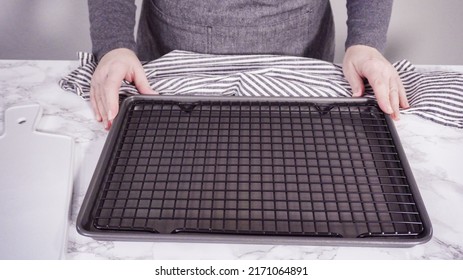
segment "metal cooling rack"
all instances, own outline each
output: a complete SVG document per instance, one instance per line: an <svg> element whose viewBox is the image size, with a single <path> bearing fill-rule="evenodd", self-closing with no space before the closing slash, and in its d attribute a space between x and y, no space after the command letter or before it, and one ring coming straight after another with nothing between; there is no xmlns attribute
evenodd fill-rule
<svg viewBox="0 0 463 280"><path fill-rule="evenodd" d="M79 232L99 239L204 241L233 242L269 242L318 244L407 246L425 242L432 236L430 222L395 132L388 118L382 113L374 102L363 99L272 99L168 97L136 97L125 100L119 117L113 126L79 216Z"/></svg>

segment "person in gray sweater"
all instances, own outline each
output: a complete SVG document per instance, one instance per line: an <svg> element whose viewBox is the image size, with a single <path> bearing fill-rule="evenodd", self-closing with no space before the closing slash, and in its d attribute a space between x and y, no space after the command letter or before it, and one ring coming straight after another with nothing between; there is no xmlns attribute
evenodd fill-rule
<svg viewBox="0 0 463 280"><path fill-rule="evenodd" d="M334 25L332 11L328 0L229 0L225 1L209 0L144 0L141 12L136 42L134 36L135 16L136 8L134 0L88 0L92 46L92 50L99 63L92 77L90 93L92 106L98 121L102 121L107 130L118 112L118 90L123 80L133 83L141 94L157 94L150 87L140 61L147 61L155 59L173 50L184 50L202 53L225 54L271 54L300 56L332 61L334 56ZM405 108L409 106L402 83L396 71L381 53L385 47L388 27L392 8L392 0L346 0L348 15L348 34L345 46L346 50L343 62L343 71L352 88L354 97L362 96L364 92L364 79L368 80L374 91L380 108L395 119L399 119L399 107Z"/></svg>

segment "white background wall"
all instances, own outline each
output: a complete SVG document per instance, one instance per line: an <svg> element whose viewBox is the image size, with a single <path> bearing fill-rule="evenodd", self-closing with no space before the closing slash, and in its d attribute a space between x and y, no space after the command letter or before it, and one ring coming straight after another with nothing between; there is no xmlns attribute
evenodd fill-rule
<svg viewBox="0 0 463 280"><path fill-rule="evenodd" d="M1 0L0 19L0 59L76 59L76 51L91 51L89 31L87 0ZM463 0L395 0L389 33L388 46L384 54L389 60L394 61L405 58L416 64L458 64L463 65L463 32L461 28L463 24ZM345 23L346 19L345 0L331 0L336 20L336 62L342 61L346 32ZM140 4L141 0L135 1Z"/></svg>
<svg viewBox="0 0 463 280"><path fill-rule="evenodd" d="M76 51L82 50L86 51L90 50L89 26L87 6L87 0L0 0L0 59L76 59Z"/></svg>
<svg viewBox="0 0 463 280"><path fill-rule="evenodd" d="M395 61L406 58L415 64L463 64L463 0L395 0L388 35L388 44L384 54L390 61ZM336 53L335 60L338 62L342 61L345 40L347 32L345 23L347 18L345 4L345 0L331 0L336 24Z"/></svg>

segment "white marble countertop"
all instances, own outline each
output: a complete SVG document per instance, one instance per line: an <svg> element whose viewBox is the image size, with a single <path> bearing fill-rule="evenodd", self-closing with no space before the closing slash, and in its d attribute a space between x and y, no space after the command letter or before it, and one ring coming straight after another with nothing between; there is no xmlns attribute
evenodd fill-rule
<svg viewBox="0 0 463 280"><path fill-rule="evenodd" d="M0 64L0 135L3 130L4 110L9 107L30 102L37 102L43 106L43 116L37 129L41 131L67 135L75 139L75 160L73 192L68 232L67 251L65 258L70 259L463 259L463 174L462 170L463 148L463 130L446 127L412 116L402 115L401 119L396 125L399 135L433 226L433 237L429 242L409 248L392 248L262 245L191 243L139 242L101 242L78 234L76 230L76 218L107 135L101 124L94 120L90 104L71 93L63 91L58 85L59 79L78 66L77 61L28 61L2 60ZM463 71L463 66L420 66L425 69Z"/></svg>

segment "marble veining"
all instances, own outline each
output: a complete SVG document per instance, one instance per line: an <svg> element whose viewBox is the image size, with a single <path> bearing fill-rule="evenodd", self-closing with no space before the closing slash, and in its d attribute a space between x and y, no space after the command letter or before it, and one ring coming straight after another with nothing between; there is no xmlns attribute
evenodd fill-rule
<svg viewBox="0 0 463 280"><path fill-rule="evenodd" d="M263 259L463 259L463 183L463 173L461 161L463 157L463 130L441 126L414 116L404 115L396 125L400 138L433 226L434 236L429 242L409 248L393 248L263 245L159 242L131 242L97 241L79 234L76 230L76 219L107 135L101 124L96 122L89 103L74 95L59 88L58 83L59 79L77 67L77 61L28 61L2 60L0 64L0 134L4 127L4 110L11 106L33 102L41 104L43 108L43 115L38 125L37 130L72 136L75 141L75 154L73 192L68 230L67 253L65 257L69 259ZM417 66L421 71L440 70L463 71L462 66Z"/></svg>

